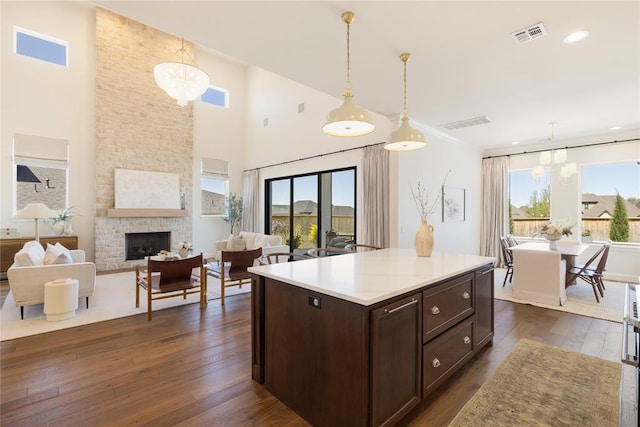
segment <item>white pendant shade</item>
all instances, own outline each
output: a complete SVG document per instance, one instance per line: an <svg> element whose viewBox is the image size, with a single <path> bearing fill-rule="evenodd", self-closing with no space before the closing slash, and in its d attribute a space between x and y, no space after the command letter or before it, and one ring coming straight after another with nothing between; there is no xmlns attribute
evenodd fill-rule
<svg viewBox="0 0 640 427"><path fill-rule="evenodd" d="M400 127L389 135L388 142L384 145L384 149L392 151L410 151L425 148L427 145L421 132L411 127L409 123L409 118L404 114Z"/></svg>
<svg viewBox="0 0 640 427"><path fill-rule="evenodd" d="M357 136L369 134L375 129L368 111L358 106L352 102L352 97L348 92L344 97L344 103L338 108L333 110L328 114L326 123L322 128L323 132L332 136Z"/></svg>
<svg viewBox="0 0 640 427"><path fill-rule="evenodd" d="M554 150L553 162L556 164L560 164L566 162L567 158L567 153L566 149L557 149L559 150Z"/></svg>
<svg viewBox="0 0 640 427"><path fill-rule="evenodd" d="M532 178L536 180L541 179L545 174L545 169L543 165L538 165L534 167L532 171Z"/></svg>
<svg viewBox="0 0 640 427"><path fill-rule="evenodd" d="M207 90L210 80L208 75L202 70L196 67L184 63L168 62L157 64L154 68L154 78L159 87L163 89L170 97L175 98L179 106L186 106L189 101L193 101Z"/></svg>
<svg viewBox="0 0 640 427"><path fill-rule="evenodd" d="M545 152L541 152L539 156L539 163L542 165L549 165L551 162L551 152L549 151L543 151Z"/></svg>

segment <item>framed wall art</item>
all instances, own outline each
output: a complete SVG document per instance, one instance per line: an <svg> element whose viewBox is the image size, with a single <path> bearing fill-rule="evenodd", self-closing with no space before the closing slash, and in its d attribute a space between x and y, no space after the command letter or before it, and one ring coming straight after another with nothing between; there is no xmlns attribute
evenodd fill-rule
<svg viewBox="0 0 640 427"><path fill-rule="evenodd" d="M460 188L448 186L442 186L442 208L443 222L463 222L465 219L465 188Z"/></svg>

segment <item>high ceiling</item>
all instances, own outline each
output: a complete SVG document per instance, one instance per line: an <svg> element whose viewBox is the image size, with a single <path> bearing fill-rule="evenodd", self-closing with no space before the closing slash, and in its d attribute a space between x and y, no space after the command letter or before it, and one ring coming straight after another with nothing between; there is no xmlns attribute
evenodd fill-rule
<svg viewBox="0 0 640 427"><path fill-rule="evenodd" d="M505 147L518 140L522 145L547 142L551 134L549 122L556 121L554 141L611 133L610 128L640 129L640 2L636 1L406 1L281 1L96 1L98 5L158 29L192 41L200 46L278 74L336 97L342 97L346 70L346 25L339 16L348 9L356 13L351 28L351 76L356 104L389 117L402 111L403 71L399 53L410 52L412 56L408 64L408 112L413 122L444 136L468 142L482 149ZM548 34L518 45L511 34L543 22ZM491 123L451 130L441 125L485 115ZM578 43L566 44L561 41L570 32L589 29L589 37Z"/></svg>

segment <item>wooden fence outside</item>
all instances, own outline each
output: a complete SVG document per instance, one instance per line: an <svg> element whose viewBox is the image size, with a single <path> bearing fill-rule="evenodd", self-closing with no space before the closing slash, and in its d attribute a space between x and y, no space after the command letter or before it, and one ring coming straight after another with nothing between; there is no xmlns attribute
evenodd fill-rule
<svg viewBox="0 0 640 427"><path fill-rule="evenodd" d="M304 248L315 248L318 244L315 242L311 242L308 237L312 225L317 225L318 223L317 215L294 215L294 225L299 229L301 237L301 242L299 247ZM354 217L350 215L332 215L332 230L338 235L354 235ZM272 215L272 221L279 221L284 224L289 224L289 215ZM287 241L289 237L287 228L285 232L281 234L283 238L283 242Z"/></svg>
<svg viewBox="0 0 640 427"><path fill-rule="evenodd" d="M611 218L590 218L582 220L581 225L582 231L589 230L591 231L592 240L597 241L604 241L609 240L609 235L611 223ZM513 219L514 229L513 236L531 237L537 228L547 223L550 220L546 218L537 218L535 219ZM640 218L629 218L629 242L640 243ZM578 230L574 228L574 234Z"/></svg>

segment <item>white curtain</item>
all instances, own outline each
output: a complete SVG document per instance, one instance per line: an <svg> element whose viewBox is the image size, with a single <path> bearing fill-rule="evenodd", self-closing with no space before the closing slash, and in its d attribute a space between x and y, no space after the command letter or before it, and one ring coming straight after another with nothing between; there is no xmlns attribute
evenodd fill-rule
<svg viewBox="0 0 640 427"><path fill-rule="evenodd" d="M363 238L358 243L368 244L388 248L390 244L389 213L389 152L383 149L382 145L371 146L365 147L363 151L363 208L364 212L363 217Z"/></svg>
<svg viewBox="0 0 640 427"><path fill-rule="evenodd" d="M483 159L482 164L482 208L480 238L481 246L480 251L480 255L493 257L497 258L497 264L501 265L503 261L500 243L500 237L508 234L508 211L509 201L508 174L509 160L507 156Z"/></svg>
<svg viewBox="0 0 640 427"><path fill-rule="evenodd" d="M243 213L241 230L245 231L256 232L260 231L260 226L259 222L260 218L259 209L259 170L255 169L253 170L243 171Z"/></svg>

